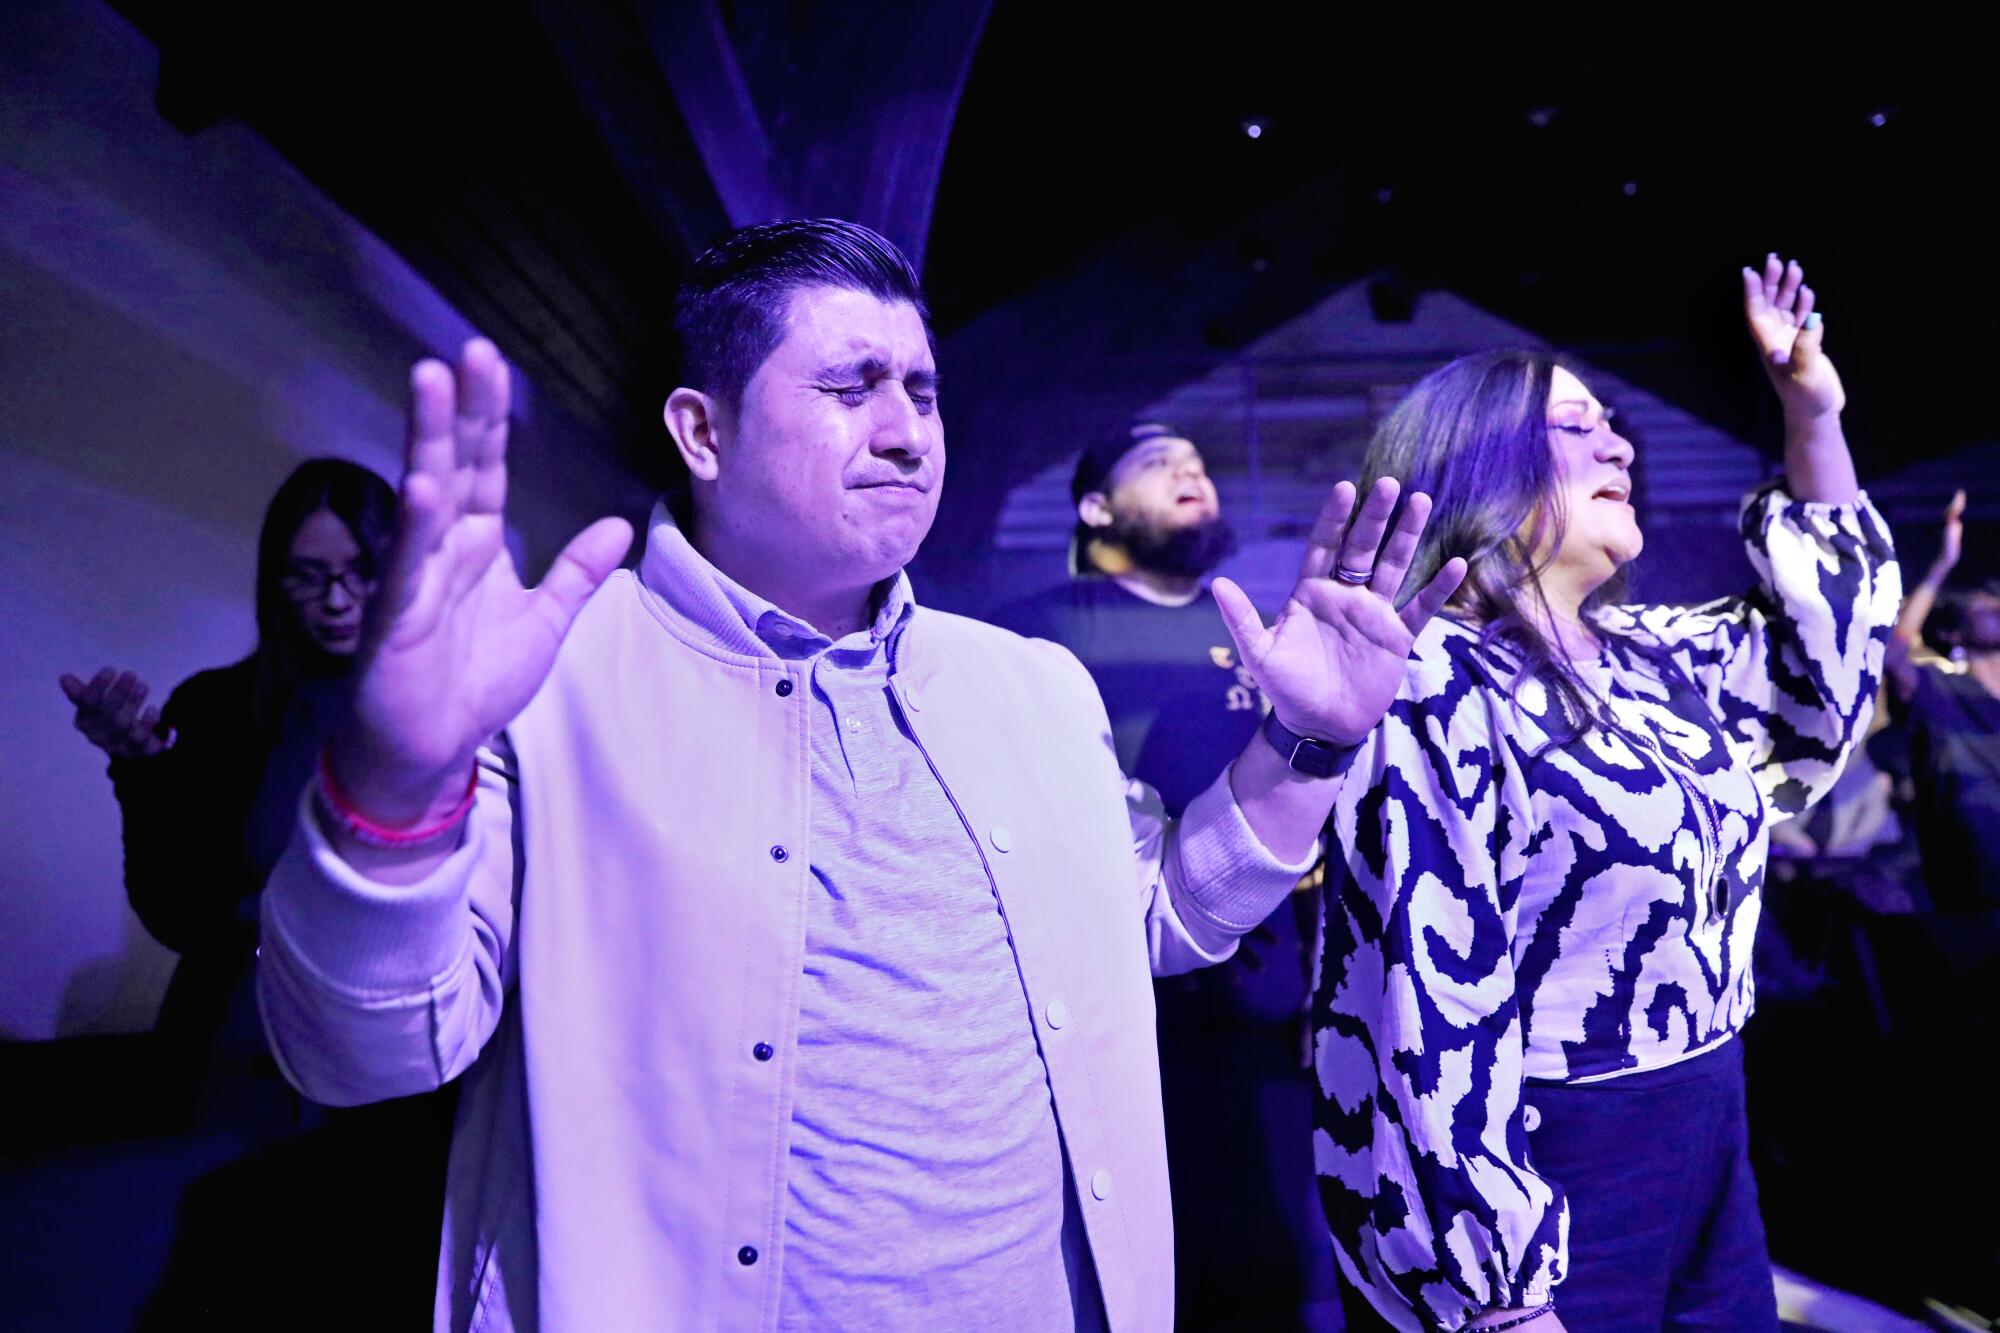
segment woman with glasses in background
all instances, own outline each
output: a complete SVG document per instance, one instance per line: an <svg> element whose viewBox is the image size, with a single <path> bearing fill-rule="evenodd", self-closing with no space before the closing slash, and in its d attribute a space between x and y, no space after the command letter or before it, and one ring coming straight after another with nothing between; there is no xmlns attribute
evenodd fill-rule
<svg viewBox="0 0 2000 1333"><path fill-rule="evenodd" d="M306 461L282 484L267 509L258 543L255 649L236 664L198 672L175 689L162 709L145 708L149 688L132 673L106 668L87 683L67 673L59 682L75 708L77 729L110 756L109 773L122 811L126 886L132 907L150 934L181 956L156 1023L165 1073L182 1114L202 1122L263 1118L279 1085L255 1008L252 980L260 891L292 831L296 807L323 740L344 705L348 672L360 642L362 617L394 531L396 502L392 487L368 469L334 458Z"/></svg>
<svg viewBox="0 0 2000 1333"><path fill-rule="evenodd" d="M157 710L146 708L147 687L131 673L106 668L88 683L68 674L60 680L82 732L111 757L110 774L122 812L126 887L134 910L151 934L181 955L155 1027L156 1063L144 1069L163 1135L160 1162L201 1160L206 1173L185 1189L167 1268L139 1321L139 1328L258 1326L314 1289L316 1327L417 1326L430 1306L441 1217L444 1157L452 1099L442 1094L340 1111L303 1103L282 1079L263 1034L253 987L261 892L291 834L300 798L328 733L344 711L365 616L394 536L398 501L389 483L364 467L331 458L299 465L268 505L257 546L256 648L233 665L195 673Z"/></svg>

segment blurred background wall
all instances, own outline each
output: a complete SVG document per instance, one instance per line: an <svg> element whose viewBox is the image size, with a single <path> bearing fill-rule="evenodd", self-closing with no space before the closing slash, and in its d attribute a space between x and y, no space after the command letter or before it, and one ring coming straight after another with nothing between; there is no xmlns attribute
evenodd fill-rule
<svg viewBox="0 0 2000 1333"><path fill-rule="evenodd" d="M230 122L187 136L155 110L159 54L124 18L100 4L39 0L0 7L0 627L0 804L8 831L0 849L0 1036L34 1038L149 1027L172 961L124 905L118 815L101 754L74 731L55 676L118 664L150 682L155 704L192 671L236 660L252 647L255 539L266 501L289 470L306 457L335 454L398 475L407 369L420 355L457 346L472 327L411 267L302 177L257 132ZM518 525L530 565L546 559L569 530L606 509L635 511L645 492L529 383L518 397Z"/></svg>

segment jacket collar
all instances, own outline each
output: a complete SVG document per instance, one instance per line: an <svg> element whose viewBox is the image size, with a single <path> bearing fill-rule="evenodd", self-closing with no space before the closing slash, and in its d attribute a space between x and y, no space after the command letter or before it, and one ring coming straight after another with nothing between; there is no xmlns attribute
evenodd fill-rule
<svg viewBox="0 0 2000 1333"><path fill-rule="evenodd" d="M827 649L869 657L896 639L915 611L915 601L907 573L900 571L877 586L872 598L877 610L870 626L835 643L807 622L788 613L723 574L693 547L662 503L656 503L649 521L647 544L637 572L643 584L654 593L683 634L719 651L739 656L795 660L812 657Z"/></svg>

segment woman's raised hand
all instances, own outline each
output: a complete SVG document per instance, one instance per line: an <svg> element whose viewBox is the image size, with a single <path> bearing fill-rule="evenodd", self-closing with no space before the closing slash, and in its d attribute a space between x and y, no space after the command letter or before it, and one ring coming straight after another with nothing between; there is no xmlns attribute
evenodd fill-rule
<svg viewBox="0 0 2000 1333"><path fill-rule="evenodd" d="M381 589L370 606L351 719L332 740L329 757L343 792L368 818L393 825L417 823L462 795L476 748L514 719L546 678L561 642L586 601L623 558L633 536L623 518L600 519L567 544L538 588L524 588L504 543L505 461L510 393L509 369L490 341L467 341L456 368L428 359L413 368L406 464L396 542Z"/></svg>
<svg viewBox="0 0 2000 1333"><path fill-rule="evenodd" d="M171 746L172 736L162 733L160 711L143 707L150 688L134 674L105 667L88 683L69 673L62 674L58 681L67 698L76 707L75 726L88 740L114 758L142 758L157 754Z"/></svg>
<svg viewBox="0 0 2000 1333"><path fill-rule="evenodd" d="M1805 283L1803 267L1795 260L1784 262L1775 253L1768 255L1761 269L1742 269L1744 312L1764 367L1778 393L1788 417L1800 422L1838 413L1845 407L1845 394L1839 376L1822 349L1824 322L1815 310L1816 293Z"/></svg>
<svg viewBox="0 0 2000 1333"><path fill-rule="evenodd" d="M1931 577L1940 583L1958 563L1962 554L1964 515L1967 504L1967 492L1961 488L1956 490L1944 513L1939 552L1931 567Z"/></svg>

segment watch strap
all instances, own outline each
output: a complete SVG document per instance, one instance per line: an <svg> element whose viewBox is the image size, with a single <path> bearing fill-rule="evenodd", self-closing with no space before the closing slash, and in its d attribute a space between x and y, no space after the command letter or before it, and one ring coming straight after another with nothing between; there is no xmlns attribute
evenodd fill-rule
<svg viewBox="0 0 2000 1333"><path fill-rule="evenodd" d="M1274 711L1267 715L1261 730L1263 735L1293 770L1318 778L1330 778L1343 771L1358 747L1339 745L1331 741L1302 735L1285 726Z"/></svg>

